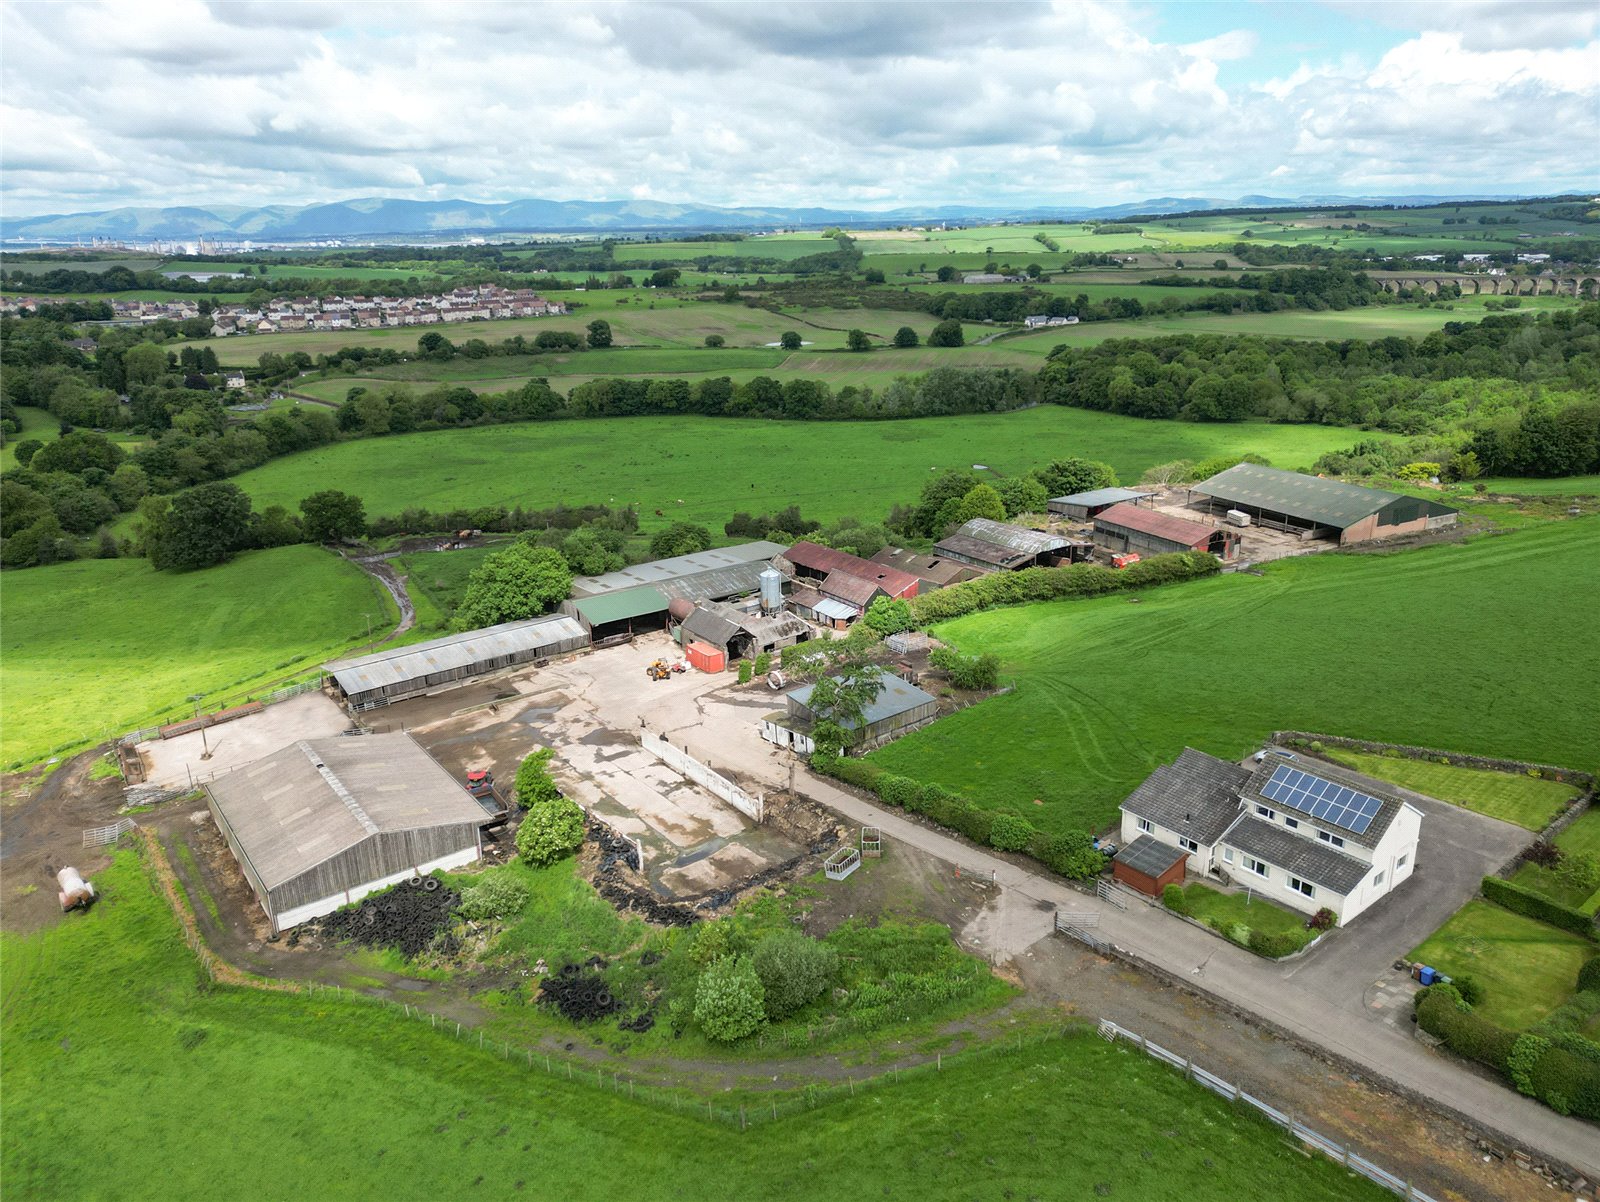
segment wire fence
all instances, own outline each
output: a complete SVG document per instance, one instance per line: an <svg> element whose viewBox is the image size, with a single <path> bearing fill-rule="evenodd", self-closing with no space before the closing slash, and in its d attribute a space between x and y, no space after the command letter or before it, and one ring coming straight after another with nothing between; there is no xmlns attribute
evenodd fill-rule
<svg viewBox="0 0 1600 1202"><path fill-rule="evenodd" d="M1401 1178L1300 1122L1293 1114L1284 1112L1197 1065L1191 1060L1167 1049L1108 1019L1102 1019L1099 1025L1100 1036L1114 1043L1121 1039L1135 1044L1153 1058L1180 1070L1192 1080L1231 1102L1244 1102L1303 1143L1371 1181L1412 1202L1437 1202L1433 1198Z"/></svg>

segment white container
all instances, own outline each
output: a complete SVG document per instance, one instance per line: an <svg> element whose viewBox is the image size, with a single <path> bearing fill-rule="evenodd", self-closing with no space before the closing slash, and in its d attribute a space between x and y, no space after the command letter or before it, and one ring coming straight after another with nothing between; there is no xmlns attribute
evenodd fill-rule
<svg viewBox="0 0 1600 1202"><path fill-rule="evenodd" d="M1246 527L1250 526L1251 522L1250 516L1242 511L1230 509L1225 513L1225 520L1230 524L1237 527Z"/></svg>

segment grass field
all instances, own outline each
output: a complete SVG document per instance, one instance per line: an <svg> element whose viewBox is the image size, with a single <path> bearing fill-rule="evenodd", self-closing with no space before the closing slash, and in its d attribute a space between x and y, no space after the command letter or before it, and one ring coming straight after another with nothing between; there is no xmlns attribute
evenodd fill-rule
<svg viewBox="0 0 1600 1202"><path fill-rule="evenodd" d="M943 624L935 633L967 651L994 652L1017 689L953 715L872 754L888 771L943 785L985 806L1014 809L1046 829L1102 828L1115 818L1117 805L1158 764L1172 761L1186 745L1231 759L1259 745L1276 729L1300 729L1594 769L1598 758L1592 707L1574 700L1600 695L1600 626L1593 621L1591 600L1600 588L1600 521L1569 521L1454 545L1391 554L1314 556L1274 562L1260 576L1233 574L1138 595L995 610Z"/></svg>
<svg viewBox="0 0 1600 1202"><path fill-rule="evenodd" d="M1523 775L1410 759L1386 757L1338 748L1329 748L1319 754L1378 779L1390 781L1423 794L1536 831L1542 829L1582 791L1579 787Z"/></svg>
<svg viewBox="0 0 1600 1202"><path fill-rule="evenodd" d="M393 601L358 569L319 549L301 546L249 553L222 567L189 573L157 573L142 559L90 560L4 573L4 622L0 626L0 685L6 718L0 737L0 763L10 766L143 725L160 715L167 721L193 711L188 696L203 692L205 707L214 709L252 685L306 670L365 638L367 612L376 631L396 620Z"/></svg>
<svg viewBox="0 0 1600 1202"><path fill-rule="evenodd" d="M1586 853L1600 855L1600 808L1591 807L1565 830L1556 837L1556 845L1566 852L1573 854Z"/></svg>
<svg viewBox="0 0 1600 1202"><path fill-rule="evenodd" d="M1596 944L1591 940L1501 908L1486 901L1471 900L1407 957L1454 977L1472 975L1484 986L1486 997L1476 1008L1487 1018L1510 1030L1523 1030L1547 1016L1574 994L1578 968L1597 952Z"/></svg>
<svg viewBox="0 0 1600 1202"><path fill-rule="evenodd" d="M215 1199L221 1182L240 1179L240 1151L255 1148L247 1169L250 1197L327 1199L459 1197L597 1199L836 1198L840 1148L849 1147L851 1196L969 1199L979 1174L993 1197L1109 1197L1163 1198L1178 1180L1192 1202L1277 1202L1287 1191L1304 1202L1373 1201L1385 1195L1136 1051L1083 1035L958 1063L744 1132L523 1066L362 1002L205 986L172 918L130 852L96 879L105 899L93 910L28 938L4 935L3 1084L8 1109L0 1149L8 1196L177 1201Z"/></svg>
<svg viewBox="0 0 1600 1202"><path fill-rule="evenodd" d="M1593 497L1600 496L1600 475L1556 478L1491 478L1482 481L1489 493L1504 495Z"/></svg>
<svg viewBox="0 0 1600 1202"><path fill-rule="evenodd" d="M4 447L0 449L0 471L9 470L18 466L15 455L15 444L25 440L35 440L48 443L59 437L60 422L45 409L19 405L16 410L22 426L21 432L6 437Z"/></svg>
<svg viewBox="0 0 1600 1202"><path fill-rule="evenodd" d="M764 511L793 502L820 520L850 514L877 521L895 502L912 502L932 471L984 462L1000 473L1021 473L1054 457L1080 455L1109 462L1127 480L1156 463L1179 458L1199 459L1227 451L1256 451L1285 468L1307 465L1321 453L1350 444L1352 431L1333 427L1252 424L1231 426L1148 421L1062 407L1046 406L1010 414L878 422L792 423L714 418L628 418L483 427L356 441L279 459L236 478L260 507L276 503L292 507L331 480L364 499L368 515L394 514L410 505L437 509L473 505L636 504L646 529L679 518L719 525L739 510Z"/></svg>
<svg viewBox="0 0 1600 1202"><path fill-rule="evenodd" d="M391 561L394 569L406 578L407 590L416 609L419 627L437 629L447 624L464 593L469 577L488 555L502 548L491 545L445 552L431 551L406 553Z"/></svg>

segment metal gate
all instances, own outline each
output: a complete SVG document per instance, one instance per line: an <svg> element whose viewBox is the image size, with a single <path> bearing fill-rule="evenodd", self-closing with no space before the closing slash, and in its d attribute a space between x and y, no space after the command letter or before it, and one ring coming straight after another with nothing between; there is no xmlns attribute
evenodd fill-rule
<svg viewBox="0 0 1600 1202"><path fill-rule="evenodd" d="M1115 885L1110 881L1103 877L1097 881L1097 895L1099 899L1107 902L1121 909L1126 910L1127 902L1120 887Z"/></svg>
<svg viewBox="0 0 1600 1202"><path fill-rule="evenodd" d="M82 846L86 848L110 845L118 841L122 836L135 828L136 824L133 819L125 817L110 825L84 830L82 834Z"/></svg>

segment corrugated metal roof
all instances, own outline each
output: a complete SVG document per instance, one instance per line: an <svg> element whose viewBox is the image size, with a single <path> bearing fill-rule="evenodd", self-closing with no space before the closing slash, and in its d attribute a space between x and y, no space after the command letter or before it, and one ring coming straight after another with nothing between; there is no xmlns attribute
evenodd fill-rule
<svg viewBox="0 0 1600 1202"><path fill-rule="evenodd" d="M800 541L781 553L783 558L794 565L825 573L841 571L863 579L874 580L890 595L898 596L915 589L918 582L915 576L892 567L807 541Z"/></svg>
<svg viewBox="0 0 1600 1202"><path fill-rule="evenodd" d="M669 600L662 589L646 586L619 590L598 596L580 598L571 604L591 627L661 612L668 608Z"/></svg>
<svg viewBox="0 0 1600 1202"><path fill-rule="evenodd" d="M760 577L768 568L768 561L763 559L741 564L703 571L663 581L655 586L664 594L671 598L681 597L696 601L717 600L753 593L759 591Z"/></svg>
<svg viewBox="0 0 1600 1202"><path fill-rule="evenodd" d="M796 588L786 599L794 607L803 609L814 610L824 599L819 590L804 585Z"/></svg>
<svg viewBox="0 0 1600 1202"><path fill-rule="evenodd" d="M1072 540L1058 536L1007 523L976 517L965 524L955 533L1035 556L1060 550L1072 546Z"/></svg>
<svg viewBox="0 0 1600 1202"><path fill-rule="evenodd" d="M1153 510L1143 509L1128 503L1119 503L1101 513L1094 518L1097 531L1103 525L1114 526L1147 534L1189 547L1202 547L1208 543L1217 527L1187 520Z"/></svg>
<svg viewBox="0 0 1600 1202"><path fill-rule="evenodd" d="M813 611L820 616L831 620L842 621L849 621L859 616L862 612L860 608L832 598L822 598L813 606Z"/></svg>
<svg viewBox="0 0 1600 1202"><path fill-rule="evenodd" d="M884 672L880 674L880 689L876 698L863 709L865 724L869 725L936 701L933 696L897 676ZM816 685L807 685L788 694L798 705L805 706Z"/></svg>
<svg viewBox="0 0 1600 1202"><path fill-rule="evenodd" d="M1242 504L1330 527L1345 529L1402 498L1403 494L1364 487L1254 464L1242 463L1190 488L1195 492L1231 504ZM1453 512L1447 507L1424 501L1431 516Z"/></svg>
<svg viewBox="0 0 1600 1202"><path fill-rule="evenodd" d="M1119 849L1114 857L1116 861L1134 870L1156 879L1189 854L1184 850L1162 842L1148 835L1141 835L1131 843Z"/></svg>
<svg viewBox="0 0 1600 1202"><path fill-rule="evenodd" d="M1154 494L1120 487L1108 487L1051 499L1049 503L1053 505L1077 505L1090 507L1134 501Z"/></svg>
<svg viewBox="0 0 1600 1202"><path fill-rule="evenodd" d="M820 584L820 589L825 595L848 603L864 609L880 591L880 585L875 581L840 569L829 573Z"/></svg>
<svg viewBox="0 0 1600 1202"><path fill-rule="evenodd" d="M899 548L885 547L872 557L872 562L889 566L909 573L938 587L942 587L974 577L981 573L972 566Z"/></svg>
<svg viewBox="0 0 1600 1202"><path fill-rule="evenodd" d="M664 586L678 580L753 563L762 564L784 551L783 546L770 541L759 540L747 543L653 561L596 576L575 578L572 592L578 597L599 595L642 585Z"/></svg>
<svg viewBox="0 0 1600 1202"><path fill-rule="evenodd" d="M1008 569L1024 563L1033 558L1028 553L1016 550L982 539L970 537L957 533L940 540L935 546L935 551L948 556L961 556L1004 569Z"/></svg>
<svg viewBox="0 0 1600 1202"><path fill-rule="evenodd" d="M705 608L697 608L683 623L683 629L691 637L725 650L730 640L741 632L741 626L727 616Z"/></svg>
<svg viewBox="0 0 1600 1202"><path fill-rule="evenodd" d="M481 822L485 813L477 803L408 733L304 740L218 778L206 787L266 889L274 888L377 833Z"/></svg>
<svg viewBox="0 0 1600 1202"><path fill-rule="evenodd" d="M324 665L347 695L367 692L497 659L523 654L573 639L586 640L585 632L570 616L554 615L479 629Z"/></svg>

